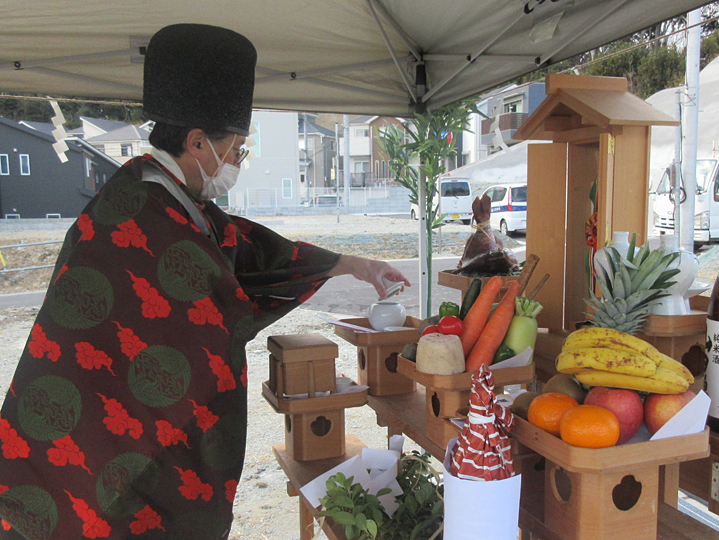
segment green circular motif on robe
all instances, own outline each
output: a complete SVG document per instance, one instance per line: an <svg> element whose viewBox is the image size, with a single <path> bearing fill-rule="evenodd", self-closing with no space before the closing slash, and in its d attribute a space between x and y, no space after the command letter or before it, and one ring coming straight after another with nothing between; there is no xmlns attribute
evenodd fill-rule
<svg viewBox="0 0 719 540"><path fill-rule="evenodd" d="M205 538L222 538L225 531L230 528L231 523L224 520L214 512L195 512L183 515L174 522L169 532L169 538L176 540L195 540Z"/></svg>
<svg viewBox="0 0 719 540"><path fill-rule="evenodd" d="M189 386L191 378L191 372L190 365L186 357L178 350L165 346L149 346L142 350L129 365L128 382L133 395L144 404L153 407L165 407L173 404L183 398Z"/></svg>
<svg viewBox="0 0 719 540"><path fill-rule="evenodd" d="M53 532L56 526L58 518L57 506L48 492L36 486L25 485L11 488L0 496L0 517L12 524L12 528L29 540L47 540Z"/></svg>
<svg viewBox="0 0 719 540"><path fill-rule="evenodd" d="M56 323L66 328L73 329L87 329L95 326L106 320L112 310L114 299L113 290L109 281L100 271L87 267L74 267L64 272L53 286L49 289L49 308L51 316Z"/></svg>
<svg viewBox="0 0 719 540"><path fill-rule="evenodd" d="M165 250L160 259L158 267L158 277L165 292L172 297L181 301L194 301L202 299L210 295L221 274L220 268L210 255L192 241L184 240L174 244Z"/></svg>
<svg viewBox="0 0 719 540"><path fill-rule="evenodd" d="M96 494L99 505L108 515L115 517L122 517L132 515L145 507L158 485L160 473L159 466L148 457L138 453L125 453L108 462L101 471L96 482Z"/></svg>
<svg viewBox="0 0 719 540"><path fill-rule="evenodd" d="M82 408L81 394L69 380L56 376L44 376L34 380L22 393L18 405L18 417L21 427L26 434L32 438L43 441L57 440L67 435L73 430L81 416Z"/></svg>
<svg viewBox="0 0 719 540"><path fill-rule="evenodd" d="M201 455L204 462L213 469L223 471L238 466L244 457L246 434L246 419L239 414L228 414L220 418L203 436L201 442Z"/></svg>
<svg viewBox="0 0 719 540"><path fill-rule="evenodd" d="M141 181L133 177L129 177L117 178L105 185L97 202L93 216L99 223L109 226L114 226L134 218L143 208L147 200L147 186Z"/></svg>

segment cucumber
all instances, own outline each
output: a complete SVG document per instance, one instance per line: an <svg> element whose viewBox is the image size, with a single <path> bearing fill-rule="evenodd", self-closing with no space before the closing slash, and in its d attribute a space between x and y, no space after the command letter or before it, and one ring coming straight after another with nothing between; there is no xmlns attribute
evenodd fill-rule
<svg viewBox="0 0 719 540"><path fill-rule="evenodd" d="M481 278L475 278L470 285L470 286L464 296L459 314L459 318L463 320L476 300L480 293L482 288L482 283Z"/></svg>

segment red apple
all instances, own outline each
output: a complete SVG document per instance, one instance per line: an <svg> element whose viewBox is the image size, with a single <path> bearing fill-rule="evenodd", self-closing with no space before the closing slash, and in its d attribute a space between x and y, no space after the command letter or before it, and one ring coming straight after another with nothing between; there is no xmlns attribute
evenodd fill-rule
<svg viewBox="0 0 719 540"><path fill-rule="evenodd" d="M620 435L616 444L621 444L630 440L637 432L641 426L644 415L644 409L641 399L636 391L625 389L613 389L602 387L595 387L590 390L585 399L584 404L598 406L613 412L619 421L620 429Z"/></svg>
<svg viewBox="0 0 719 540"><path fill-rule="evenodd" d="M645 423L650 434L655 434L663 425L696 396L693 391L689 390L681 394L649 394L646 398L644 403Z"/></svg>

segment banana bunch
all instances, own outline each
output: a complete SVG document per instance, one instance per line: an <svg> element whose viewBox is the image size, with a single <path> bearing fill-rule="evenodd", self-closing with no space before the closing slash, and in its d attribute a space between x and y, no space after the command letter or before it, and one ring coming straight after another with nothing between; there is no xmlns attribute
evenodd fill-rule
<svg viewBox="0 0 719 540"><path fill-rule="evenodd" d="M654 393L669 394L684 393L694 381L692 374L683 364L663 354L648 343L638 338L610 328L588 327L576 331L568 336L556 361L556 368L560 373L574 374L579 381L590 386L600 386L630 389Z"/></svg>

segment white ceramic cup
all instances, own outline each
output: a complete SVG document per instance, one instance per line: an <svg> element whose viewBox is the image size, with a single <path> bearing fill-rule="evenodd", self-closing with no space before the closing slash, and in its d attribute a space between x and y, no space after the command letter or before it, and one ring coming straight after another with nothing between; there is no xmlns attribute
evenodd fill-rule
<svg viewBox="0 0 719 540"><path fill-rule="evenodd" d="M404 306L396 302L386 301L382 301L371 305L368 314L368 319L372 328L379 331L384 331L386 327L395 326L402 326L406 318L406 312Z"/></svg>

